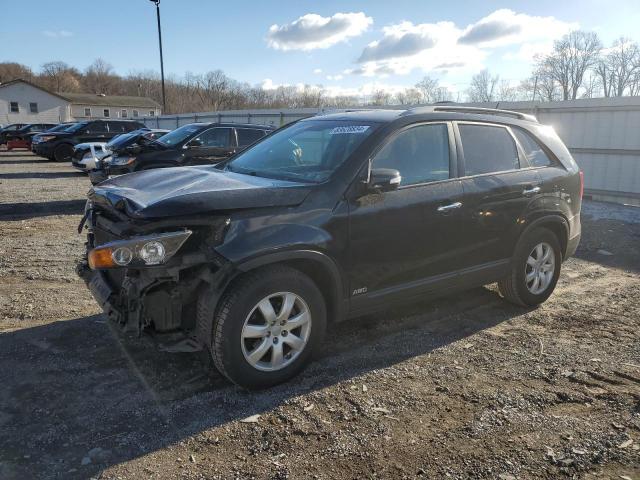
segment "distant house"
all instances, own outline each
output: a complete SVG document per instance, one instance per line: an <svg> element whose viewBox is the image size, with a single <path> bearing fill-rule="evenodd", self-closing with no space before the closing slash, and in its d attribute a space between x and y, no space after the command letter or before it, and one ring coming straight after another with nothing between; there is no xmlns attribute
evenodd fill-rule
<svg viewBox="0 0 640 480"><path fill-rule="evenodd" d="M55 123L68 121L107 118L116 118L139 119L143 117L153 117L161 114L161 106L151 98L131 96L115 96L99 94L52 92L24 80L18 79L0 85L0 124L21 123Z"/></svg>

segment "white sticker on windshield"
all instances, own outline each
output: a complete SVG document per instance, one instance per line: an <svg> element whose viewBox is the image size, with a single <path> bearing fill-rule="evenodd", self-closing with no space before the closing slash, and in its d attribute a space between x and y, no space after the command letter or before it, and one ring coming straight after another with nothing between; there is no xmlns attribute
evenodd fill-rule
<svg viewBox="0 0 640 480"><path fill-rule="evenodd" d="M341 134L356 134L363 133L368 130L371 126L360 126L354 125L356 126L344 126L334 127L329 133L330 135Z"/></svg>

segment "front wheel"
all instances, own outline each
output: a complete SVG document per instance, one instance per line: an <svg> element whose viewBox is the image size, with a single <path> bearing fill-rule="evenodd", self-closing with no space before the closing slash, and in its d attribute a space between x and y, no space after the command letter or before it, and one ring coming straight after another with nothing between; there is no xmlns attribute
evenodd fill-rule
<svg viewBox="0 0 640 480"><path fill-rule="evenodd" d="M310 360L322 340L326 325L326 309L323 296L313 281L300 271L284 266L270 266L244 275L231 285L228 292L222 299L215 318L211 346L211 352L216 368L229 379L240 386L251 389L269 387L286 381L298 374Z"/></svg>
<svg viewBox="0 0 640 480"><path fill-rule="evenodd" d="M60 162L66 162L71 161L73 153L73 147L67 144L63 144L56 147L54 151L54 155L55 161Z"/></svg>
<svg viewBox="0 0 640 480"><path fill-rule="evenodd" d="M499 289L504 298L513 303L524 306L536 306L546 301L553 292L559 277L561 268L562 256L560 244L555 234L546 228L539 228L528 234L518 245L511 264L511 271L509 275L498 283Z"/></svg>

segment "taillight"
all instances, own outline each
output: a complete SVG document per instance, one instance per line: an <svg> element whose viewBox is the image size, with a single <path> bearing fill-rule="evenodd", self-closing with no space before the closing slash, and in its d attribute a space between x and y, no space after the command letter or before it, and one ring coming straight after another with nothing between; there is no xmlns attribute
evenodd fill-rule
<svg viewBox="0 0 640 480"><path fill-rule="evenodd" d="M584 197L583 196L584 190L584 173L583 171L579 171L580 181L580 198Z"/></svg>

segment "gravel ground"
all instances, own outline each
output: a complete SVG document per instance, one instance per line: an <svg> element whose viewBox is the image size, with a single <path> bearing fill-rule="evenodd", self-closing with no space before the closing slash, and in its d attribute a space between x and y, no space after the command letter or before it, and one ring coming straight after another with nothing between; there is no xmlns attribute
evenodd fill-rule
<svg viewBox="0 0 640 480"><path fill-rule="evenodd" d="M76 231L89 181L66 165L45 162L29 154L0 152L0 478L90 478L113 479L164 478L453 478L522 479L531 478L640 479L640 209L588 202L583 209L583 241L576 257L566 262L555 294L541 308L526 310L503 302L493 286L339 325L329 331L323 355L293 382L262 392L248 394L214 373L205 355L161 352L165 339L125 337L106 322L73 270L84 240Z"/></svg>

